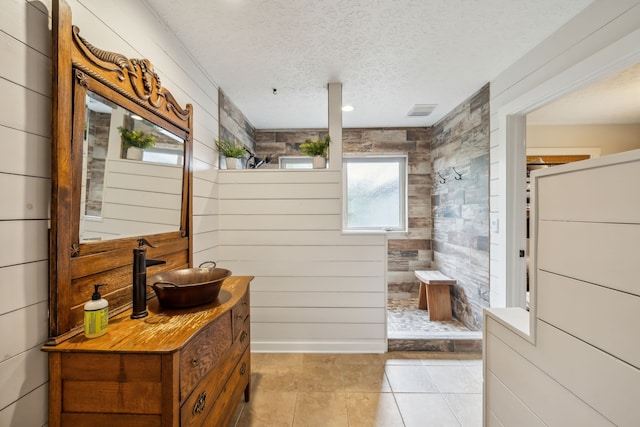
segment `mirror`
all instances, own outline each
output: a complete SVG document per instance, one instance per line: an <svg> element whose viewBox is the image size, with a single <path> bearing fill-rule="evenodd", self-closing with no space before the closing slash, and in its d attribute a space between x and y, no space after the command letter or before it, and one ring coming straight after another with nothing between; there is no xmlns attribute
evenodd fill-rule
<svg viewBox="0 0 640 427"><path fill-rule="evenodd" d="M109 302L109 315L114 316L131 308L133 250L142 236L154 245L146 251L149 258L165 260L166 264L147 267L148 276L169 270L191 267L193 258L192 213L192 151L193 117L191 105L182 106L162 84L151 62L146 59L130 59L120 54L97 48L80 36L80 30L72 24L71 10L64 0L53 0L52 5L53 18L52 93L52 143L50 247L49 344L54 345L82 332L84 303L90 299L94 284L103 282L102 294Z"/></svg>
<svg viewBox="0 0 640 427"><path fill-rule="evenodd" d="M182 171L184 163L184 140L176 135L89 90L86 97L83 142L83 173L81 185L80 242L115 239L143 234L153 234L179 230L182 186Z"/></svg>

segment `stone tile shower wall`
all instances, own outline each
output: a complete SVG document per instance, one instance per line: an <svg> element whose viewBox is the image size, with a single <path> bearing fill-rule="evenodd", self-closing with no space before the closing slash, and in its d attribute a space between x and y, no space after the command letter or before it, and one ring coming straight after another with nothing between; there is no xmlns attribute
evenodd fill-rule
<svg viewBox="0 0 640 427"><path fill-rule="evenodd" d="M104 183L105 165L107 156L109 141L109 132L111 120L111 114L97 112L90 110L88 119L89 127L87 135L92 135L92 141L88 146L87 153L88 173L86 177L86 181L85 214L98 217L102 216L102 207Z"/></svg>
<svg viewBox="0 0 640 427"><path fill-rule="evenodd" d="M480 329L482 324L482 309L489 306L489 107L489 85L487 84L434 126L431 153L433 160L432 206L434 226L433 243L434 266L445 274L457 280L457 285L452 288L453 315L471 329ZM454 168L463 175L461 180L455 180ZM446 178L446 183L442 183L438 173Z"/></svg>
<svg viewBox="0 0 640 427"><path fill-rule="evenodd" d="M274 168L278 168L279 158L285 156L301 156L300 149L300 145L307 139L315 140L319 138L324 138L328 133L328 129L286 129L282 130L256 130L255 136L257 156L262 157L271 156L271 163L264 167Z"/></svg>
<svg viewBox="0 0 640 427"><path fill-rule="evenodd" d="M220 88L218 94L219 124L219 139L224 140L228 140L232 142L241 142L247 148L255 153L255 129L245 116L225 94Z"/></svg>
<svg viewBox="0 0 640 427"><path fill-rule="evenodd" d="M408 226L409 230L406 238L393 238L388 240L388 284L390 292L399 292L417 295L417 283L413 271L417 269L430 269L432 261L431 244L432 227L430 194L432 182L430 146L432 135L431 128L383 128L343 129L343 155L364 154L406 154L408 158ZM256 149L258 157L272 156L271 167L277 167L279 156L300 156L299 146L306 139L316 139L327 135L327 129L297 129L293 130L256 130Z"/></svg>

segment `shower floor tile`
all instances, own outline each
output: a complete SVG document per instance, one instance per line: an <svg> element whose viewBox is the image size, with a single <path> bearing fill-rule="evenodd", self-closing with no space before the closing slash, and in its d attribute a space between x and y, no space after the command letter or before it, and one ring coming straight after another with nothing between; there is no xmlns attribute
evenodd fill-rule
<svg viewBox="0 0 640 427"><path fill-rule="evenodd" d="M430 321L428 311L417 309L418 297L405 297L401 298L388 298L387 323L388 339L395 339L447 338L470 339L477 338L481 335L481 331L472 331L459 321L455 319L448 321Z"/></svg>

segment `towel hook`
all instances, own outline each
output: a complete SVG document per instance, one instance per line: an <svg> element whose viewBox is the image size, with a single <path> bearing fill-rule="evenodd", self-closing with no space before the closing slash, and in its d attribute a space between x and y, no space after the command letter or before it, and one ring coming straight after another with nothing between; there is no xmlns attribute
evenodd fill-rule
<svg viewBox="0 0 640 427"><path fill-rule="evenodd" d="M440 182L441 184L445 184L446 183L446 179L447 178L443 177L439 172L437 173L440 178L441 178Z"/></svg>
<svg viewBox="0 0 640 427"><path fill-rule="evenodd" d="M453 178L455 178L455 180L462 180L462 174L458 172L455 168L456 167L452 167L453 170L457 176Z"/></svg>

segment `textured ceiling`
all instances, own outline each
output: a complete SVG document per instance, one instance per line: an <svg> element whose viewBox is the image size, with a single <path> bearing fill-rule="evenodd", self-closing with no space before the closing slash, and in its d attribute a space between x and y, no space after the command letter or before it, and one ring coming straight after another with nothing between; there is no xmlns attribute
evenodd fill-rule
<svg viewBox="0 0 640 427"><path fill-rule="evenodd" d="M619 72L564 97L532 113L527 116L527 125L560 125L599 124L640 124L640 63Z"/></svg>
<svg viewBox="0 0 640 427"><path fill-rule="evenodd" d="M212 78L258 129L327 127L327 82L343 83L343 103L354 105L355 111L343 114L343 127L424 126L434 123L590 4L590 0L242 0L146 0ZM429 117L407 117L414 104L438 104Z"/></svg>

